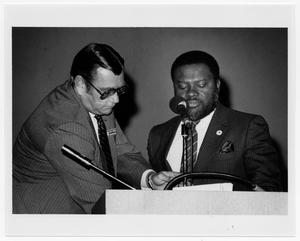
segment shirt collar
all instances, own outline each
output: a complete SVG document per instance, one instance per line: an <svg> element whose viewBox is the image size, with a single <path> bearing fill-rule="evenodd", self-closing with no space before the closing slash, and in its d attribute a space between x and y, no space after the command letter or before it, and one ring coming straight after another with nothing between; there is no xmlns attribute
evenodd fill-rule
<svg viewBox="0 0 300 241"><path fill-rule="evenodd" d="M88 112L90 116L92 119L95 118L95 114L94 113Z"/></svg>

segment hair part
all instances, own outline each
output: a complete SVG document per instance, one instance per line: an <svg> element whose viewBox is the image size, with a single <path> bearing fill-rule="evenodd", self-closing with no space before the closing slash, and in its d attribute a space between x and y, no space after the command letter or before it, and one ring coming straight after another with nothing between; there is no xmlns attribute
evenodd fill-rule
<svg viewBox="0 0 300 241"><path fill-rule="evenodd" d="M193 50L195 51L192 51L186 52L177 57L173 63L171 69L171 77L174 82L174 75L176 70L180 67L185 65L196 64L206 64L209 68L213 75L215 80L219 79L219 66L215 58L211 55L203 51Z"/></svg>

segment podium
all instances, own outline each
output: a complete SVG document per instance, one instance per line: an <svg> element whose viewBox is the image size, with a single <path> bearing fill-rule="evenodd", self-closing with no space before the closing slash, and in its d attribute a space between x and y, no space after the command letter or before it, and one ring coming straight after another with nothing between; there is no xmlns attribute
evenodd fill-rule
<svg viewBox="0 0 300 241"><path fill-rule="evenodd" d="M234 192L226 191L222 192L218 191L184 191L172 190L168 191L136 190L106 190L105 199L105 210L106 214L163 214L167 215L172 214L179 214L188 215L192 214L201 215L288 215L288 193L284 192L244 192L238 191Z"/></svg>

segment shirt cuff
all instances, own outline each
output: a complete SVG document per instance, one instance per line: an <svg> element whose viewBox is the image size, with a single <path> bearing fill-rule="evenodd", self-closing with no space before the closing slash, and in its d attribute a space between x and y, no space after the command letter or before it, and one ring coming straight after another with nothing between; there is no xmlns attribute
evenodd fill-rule
<svg viewBox="0 0 300 241"><path fill-rule="evenodd" d="M147 169L142 175L141 181L140 186L141 184L141 189L146 190L153 190L149 187L148 183L148 180L147 180L150 173L154 172L155 174L155 171L151 169Z"/></svg>

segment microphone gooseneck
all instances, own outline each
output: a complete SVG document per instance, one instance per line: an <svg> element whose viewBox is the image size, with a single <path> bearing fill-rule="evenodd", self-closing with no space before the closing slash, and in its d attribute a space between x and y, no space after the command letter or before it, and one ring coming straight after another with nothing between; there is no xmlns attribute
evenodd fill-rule
<svg viewBox="0 0 300 241"><path fill-rule="evenodd" d="M102 169L93 164L91 160L84 156L80 153L77 151L66 145L63 145L61 149L62 153L73 160L77 162L83 166L87 169L93 169L104 176L105 177L112 181L116 182L123 185L130 189L135 190L135 188L131 186L119 179L108 173Z"/></svg>

